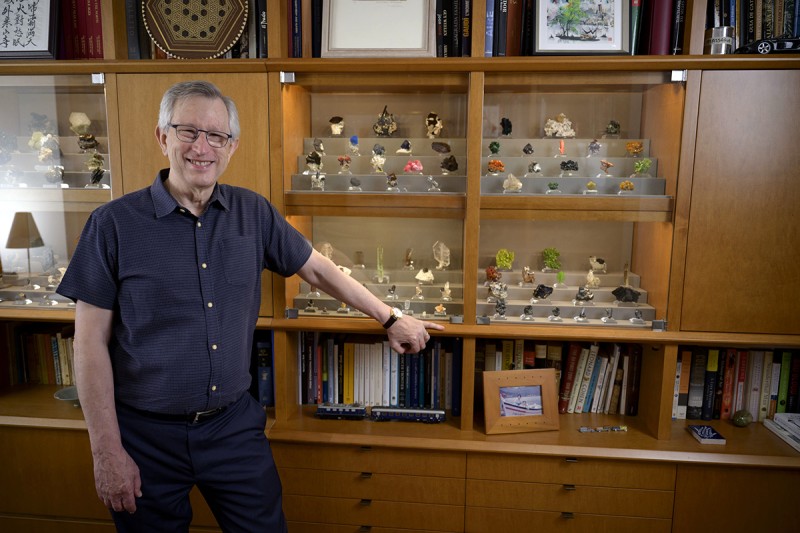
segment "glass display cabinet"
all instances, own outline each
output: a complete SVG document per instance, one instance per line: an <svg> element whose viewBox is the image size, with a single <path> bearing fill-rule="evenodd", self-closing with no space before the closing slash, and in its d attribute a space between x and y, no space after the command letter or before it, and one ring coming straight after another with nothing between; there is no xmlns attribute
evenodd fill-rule
<svg viewBox="0 0 800 533"><path fill-rule="evenodd" d="M68 75L0 76L0 257L2 261L2 279L0 283L0 308L18 307L63 309L72 305L70 301L55 294L54 290L67 266L82 229L92 210L112 198L104 78L102 74L76 74Z"/></svg>

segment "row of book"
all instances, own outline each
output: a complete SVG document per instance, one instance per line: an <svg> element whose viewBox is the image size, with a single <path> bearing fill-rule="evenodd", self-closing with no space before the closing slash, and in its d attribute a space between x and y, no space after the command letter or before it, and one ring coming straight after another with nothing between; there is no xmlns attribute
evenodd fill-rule
<svg viewBox="0 0 800 533"><path fill-rule="evenodd" d="M6 322L0 325L0 350L14 355L8 358L8 365L0 369L0 387L4 387L27 384L68 386L74 384L73 355L73 343L74 327L53 325L32 326Z"/></svg>
<svg viewBox="0 0 800 533"><path fill-rule="evenodd" d="M760 39L766 39L784 36L791 37L800 37L800 3L796 0L709 0L707 5L706 28L725 26L733 27L736 41L734 47L742 46Z"/></svg>
<svg viewBox="0 0 800 533"><path fill-rule="evenodd" d="M795 449L796 451L800 452L800 414L796 413L776 413L773 419L768 419L764 420L764 426Z"/></svg>
<svg viewBox="0 0 800 533"><path fill-rule="evenodd" d="M299 364L299 401L303 404L337 403L342 404L362 404L366 406L419 407L450 410L454 416L459 416L461 404L461 343L459 339L432 339L424 351L410 354L400 354L393 350L386 339L309 332L300 333Z"/></svg>
<svg viewBox="0 0 800 533"><path fill-rule="evenodd" d="M731 419L734 413L744 410L750 413L755 422L774 418L776 413L800 413L800 352L789 350L744 349L740 348L719 348L699 346L683 346L679 349L674 388L672 414L673 419L700 419L704 420Z"/></svg>
<svg viewBox="0 0 800 533"><path fill-rule="evenodd" d="M546 342L520 339L487 339L476 342L476 370L483 371L545 368L554 368L556 372L559 413L594 413L634 415L638 413L639 386L641 373L642 351L640 344L563 342L553 341Z"/></svg>
<svg viewBox="0 0 800 533"><path fill-rule="evenodd" d="M104 59L102 20L101 0L59 0L60 16L61 20L56 57L60 59Z"/></svg>

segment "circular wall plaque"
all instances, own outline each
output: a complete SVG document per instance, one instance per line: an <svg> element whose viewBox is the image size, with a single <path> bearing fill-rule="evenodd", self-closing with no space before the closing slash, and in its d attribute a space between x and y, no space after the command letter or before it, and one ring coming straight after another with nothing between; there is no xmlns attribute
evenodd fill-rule
<svg viewBox="0 0 800 533"><path fill-rule="evenodd" d="M149 36L160 49L173 57L187 59L199 59L219 57L231 48L238 40L247 24L248 10L247 0L145 0L142 5L144 24Z"/></svg>

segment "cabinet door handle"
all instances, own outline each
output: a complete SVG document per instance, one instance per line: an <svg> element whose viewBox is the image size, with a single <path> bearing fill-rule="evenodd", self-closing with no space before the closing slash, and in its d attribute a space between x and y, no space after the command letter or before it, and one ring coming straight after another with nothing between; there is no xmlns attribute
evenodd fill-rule
<svg viewBox="0 0 800 533"><path fill-rule="evenodd" d="M570 520L575 518L575 517L574 513L570 512L563 512L562 511L561 516L564 519L568 519Z"/></svg>
<svg viewBox="0 0 800 533"><path fill-rule="evenodd" d="M573 484L564 484L563 487L564 490L569 491L574 491L576 490L576 486Z"/></svg>
<svg viewBox="0 0 800 533"><path fill-rule="evenodd" d="M570 463L576 463L578 462L578 458L574 457L565 457L565 462Z"/></svg>
<svg viewBox="0 0 800 533"><path fill-rule="evenodd" d="M361 499L360 501L360 505L363 506L370 506L372 500L370 499Z"/></svg>
<svg viewBox="0 0 800 533"><path fill-rule="evenodd" d="M358 528L359 533L367 533L371 531L371 528L372 526L363 525Z"/></svg>
<svg viewBox="0 0 800 533"><path fill-rule="evenodd" d="M362 479L371 479L372 475L372 473L370 472L362 472L361 471L360 476Z"/></svg>
<svg viewBox="0 0 800 533"><path fill-rule="evenodd" d="M361 446L359 447L360 451L364 451L364 452L373 450L371 446Z"/></svg>

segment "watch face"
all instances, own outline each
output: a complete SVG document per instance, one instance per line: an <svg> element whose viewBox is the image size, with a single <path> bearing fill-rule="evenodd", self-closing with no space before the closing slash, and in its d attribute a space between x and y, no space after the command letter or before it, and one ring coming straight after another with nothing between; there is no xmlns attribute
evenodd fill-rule
<svg viewBox="0 0 800 533"><path fill-rule="evenodd" d="M398 308L393 308L392 311L392 316L397 319L403 318L402 317L403 315L402 311Z"/></svg>

